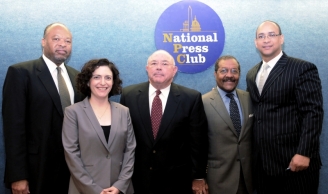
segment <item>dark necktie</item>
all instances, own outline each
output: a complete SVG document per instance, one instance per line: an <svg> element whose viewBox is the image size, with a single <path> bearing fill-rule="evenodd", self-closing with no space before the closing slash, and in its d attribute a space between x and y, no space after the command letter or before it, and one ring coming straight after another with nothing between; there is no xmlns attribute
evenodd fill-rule
<svg viewBox="0 0 328 194"><path fill-rule="evenodd" d="M234 94L232 93L227 93L226 96L230 98L229 111L230 109L230 116L233 123L233 125L238 135L238 137L241 131L241 124L239 110L236 102L234 98Z"/></svg>
<svg viewBox="0 0 328 194"><path fill-rule="evenodd" d="M156 139L159 128L161 122L162 114L162 103L160 98L159 97L159 96L161 92L160 90L156 90L156 95L153 100L152 105L151 114L151 118L152 128L154 139Z"/></svg>
<svg viewBox="0 0 328 194"><path fill-rule="evenodd" d="M71 103L69 92L67 86L63 77L61 73L61 67L57 67L57 72L58 86L60 98L63 112L64 112L65 108L66 107L72 104Z"/></svg>

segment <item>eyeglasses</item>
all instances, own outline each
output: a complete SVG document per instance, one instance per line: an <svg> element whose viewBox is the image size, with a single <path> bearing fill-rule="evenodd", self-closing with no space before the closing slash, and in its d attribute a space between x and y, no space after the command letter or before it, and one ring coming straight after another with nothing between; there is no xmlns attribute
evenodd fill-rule
<svg viewBox="0 0 328 194"><path fill-rule="evenodd" d="M268 35L260 34L257 36L257 39L262 40L266 39L264 38L270 39L274 38L281 35L282 34L269 33Z"/></svg>
<svg viewBox="0 0 328 194"><path fill-rule="evenodd" d="M226 68L222 68L222 69L217 70L220 74L225 75L230 71L231 74L235 75L239 74L239 71L236 69L230 69L230 70Z"/></svg>

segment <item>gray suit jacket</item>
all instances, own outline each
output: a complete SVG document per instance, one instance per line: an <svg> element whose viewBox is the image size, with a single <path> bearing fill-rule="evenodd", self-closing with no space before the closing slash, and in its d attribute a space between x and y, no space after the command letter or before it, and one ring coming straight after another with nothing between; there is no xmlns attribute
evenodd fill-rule
<svg viewBox="0 0 328 194"><path fill-rule="evenodd" d="M65 109L62 138L65 151L65 158L71 173L69 190L69 194L99 194L105 188L112 186L116 187L125 194L130 194L134 192L132 187L131 178L133 173L134 159L134 154L136 143L130 116L129 109L118 103L110 102L111 106L112 122L109 138L107 143L102 129L95 115L87 97L82 102L74 104Z"/></svg>
<svg viewBox="0 0 328 194"><path fill-rule="evenodd" d="M208 123L208 137L209 141L208 164L207 180L210 194L225 193L236 193L238 188L241 168L242 167L247 189L249 193L253 193L252 185L251 162L252 154L251 156L252 144L252 132L251 130L253 121L253 117L250 97L248 92L242 90L236 89L237 94L239 99L243 114L243 122L240 136L238 137L228 112L216 87L209 92L203 95L203 101Z"/></svg>

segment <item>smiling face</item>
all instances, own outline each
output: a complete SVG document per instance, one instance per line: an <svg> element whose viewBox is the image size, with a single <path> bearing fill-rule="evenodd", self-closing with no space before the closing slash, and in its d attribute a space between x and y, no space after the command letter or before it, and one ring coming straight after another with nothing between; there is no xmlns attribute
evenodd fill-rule
<svg viewBox="0 0 328 194"><path fill-rule="evenodd" d="M229 59L223 59L219 61L218 66L218 70L215 72L214 73L215 79L216 77L217 86L224 91L230 93L228 92L232 92L237 87L239 80L240 75L239 66L236 60L231 58Z"/></svg>
<svg viewBox="0 0 328 194"><path fill-rule="evenodd" d="M57 65L59 65L62 63L68 58L71 53L72 45L72 36L68 29L64 26L59 24L53 24L55 25L49 27L46 32L43 39L42 38L42 43L43 51L44 55Z"/></svg>
<svg viewBox="0 0 328 194"><path fill-rule="evenodd" d="M172 56L168 53L166 51L160 50L154 53L149 57L146 69L147 70L150 83L157 89L161 89L165 88L170 85L177 71L177 67L174 64L174 60Z"/></svg>
<svg viewBox="0 0 328 194"><path fill-rule="evenodd" d="M104 98L108 98L108 95L112 88L113 84L113 74L109 67L107 65L105 66L99 66L98 69L97 67L93 73L91 79L90 77L89 85L91 92L91 98L100 98L98 99Z"/></svg>
<svg viewBox="0 0 328 194"><path fill-rule="evenodd" d="M258 49L261 54L262 58L266 63L275 57L281 52L282 48L281 49L283 42L284 44L284 37L283 35L279 35L280 33L279 27L274 23L269 21L266 21L261 24L258 28L256 34L255 44L257 49ZM272 34L278 35L279 36L270 37L267 35ZM257 38L260 36L265 36L265 38L261 39Z"/></svg>

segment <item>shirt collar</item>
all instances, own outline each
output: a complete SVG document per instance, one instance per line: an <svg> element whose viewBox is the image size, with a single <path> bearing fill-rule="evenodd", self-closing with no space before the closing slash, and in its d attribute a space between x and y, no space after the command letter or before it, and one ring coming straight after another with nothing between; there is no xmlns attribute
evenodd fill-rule
<svg viewBox="0 0 328 194"><path fill-rule="evenodd" d="M57 65L48 58L43 54L42 56L48 68L51 73L55 71L56 70L57 72ZM60 64L61 70L62 68L63 73L67 73L66 70L64 63Z"/></svg>
<svg viewBox="0 0 328 194"><path fill-rule="evenodd" d="M270 68L272 69L281 57L283 55L282 50L278 55L269 61L267 62L263 61L263 63L267 63Z"/></svg>
<svg viewBox="0 0 328 194"><path fill-rule="evenodd" d="M221 97L222 98L226 97L227 92L226 92L217 86L217 89ZM237 95L236 90L234 90L231 92L228 93L233 93L236 97Z"/></svg>
<svg viewBox="0 0 328 194"><path fill-rule="evenodd" d="M165 88L160 90L161 91L161 95L162 94L166 97L168 97L169 91L170 93L170 88L171 84ZM153 95L155 94L157 89L155 88L149 83L149 96Z"/></svg>

